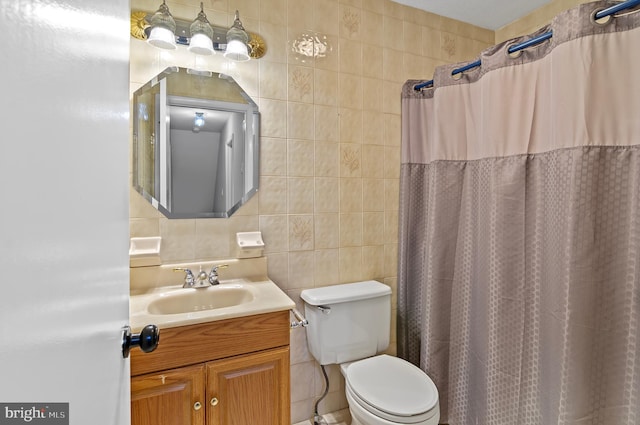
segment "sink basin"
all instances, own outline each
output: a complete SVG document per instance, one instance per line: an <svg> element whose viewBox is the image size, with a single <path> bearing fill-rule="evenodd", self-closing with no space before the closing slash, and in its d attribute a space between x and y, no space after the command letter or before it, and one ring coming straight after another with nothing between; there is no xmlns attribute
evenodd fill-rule
<svg viewBox="0 0 640 425"><path fill-rule="evenodd" d="M131 284L129 324L133 332L139 332L148 324L155 324L160 329L180 327L288 310L295 307L295 303L271 280L267 276L267 264L266 257L244 259L228 259L223 262L229 266L224 271L219 285L202 288L184 288L174 270L176 268L195 270L209 270L212 266L211 262L178 263L155 266L131 268Z"/></svg>
<svg viewBox="0 0 640 425"><path fill-rule="evenodd" d="M150 314L161 315L180 314L212 310L236 306L253 301L254 297L253 293L247 288L242 286L221 286L221 285L198 289L190 288L184 289L163 294L149 303L147 309Z"/></svg>

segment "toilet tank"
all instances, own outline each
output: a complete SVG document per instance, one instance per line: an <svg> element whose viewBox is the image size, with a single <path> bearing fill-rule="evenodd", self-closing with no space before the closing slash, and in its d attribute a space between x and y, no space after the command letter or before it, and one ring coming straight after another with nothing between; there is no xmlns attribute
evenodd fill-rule
<svg viewBox="0 0 640 425"><path fill-rule="evenodd" d="M388 286L376 281L364 281L312 289L302 290L301 297L305 303L305 315L310 324L306 327L309 351L320 364L338 364L370 357L386 349L389 344L391 305L390 307L391 290Z"/></svg>

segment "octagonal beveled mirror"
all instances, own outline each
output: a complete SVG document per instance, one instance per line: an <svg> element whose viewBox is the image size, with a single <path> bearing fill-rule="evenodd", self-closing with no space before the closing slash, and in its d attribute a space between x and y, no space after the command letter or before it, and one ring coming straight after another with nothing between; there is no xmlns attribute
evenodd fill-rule
<svg viewBox="0 0 640 425"><path fill-rule="evenodd" d="M196 71L172 66L165 70L135 92L133 96L133 186L139 193L168 218L210 218L229 217L257 192L259 181L259 142L260 120L258 106L231 77L221 73Z"/></svg>

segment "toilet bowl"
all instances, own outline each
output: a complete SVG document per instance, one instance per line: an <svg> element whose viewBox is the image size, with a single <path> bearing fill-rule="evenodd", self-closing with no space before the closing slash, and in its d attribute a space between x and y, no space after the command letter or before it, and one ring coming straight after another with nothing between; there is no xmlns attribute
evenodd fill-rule
<svg viewBox="0 0 640 425"><path fill-rule="evenodd" d="M314 358L322 365L339 364L345 379L345 392L352 418L352 425L398 425L402 424L425 425L437 425L440 418L437 388L427 374L417 367L402 359L378 353L383 352L389 346L390 314L390 301L391 291L388 286L376 281L364 281L303 290L300 297L305 301L305 314L310 326L306 326L309 349Z"/></svg>
<svg viewBox="0 0 640 425"><path fill-rule="evenodd" d="M352 425L393 425L402 424L425 425L437 425L439 420L438 394L435 385L423 371L408 362L398 358L385 355L378 356L339 365L345 378L345 391L352 418Z"/></svg>

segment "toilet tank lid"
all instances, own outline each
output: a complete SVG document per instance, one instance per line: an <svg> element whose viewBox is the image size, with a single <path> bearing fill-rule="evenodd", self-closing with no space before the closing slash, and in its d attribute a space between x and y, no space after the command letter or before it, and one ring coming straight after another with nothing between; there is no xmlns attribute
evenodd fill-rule
<svg viewBox="0 0 640 425"><path fill-rule="evenodd" d="M390 295L391 291L390 287L377 281L369 280L371 281L365 281L303 290L300 296L306 303L315 306L341 303L345 302L368 299Z"/></svg>

